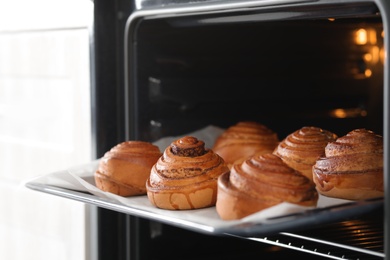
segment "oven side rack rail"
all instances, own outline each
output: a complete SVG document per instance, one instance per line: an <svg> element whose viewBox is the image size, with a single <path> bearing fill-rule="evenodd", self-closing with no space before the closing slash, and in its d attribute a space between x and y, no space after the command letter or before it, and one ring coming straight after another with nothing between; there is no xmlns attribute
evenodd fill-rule
<svg viewBox="0 0 390 260"><path fill-rule="evenodd" d="M302 252L319 256L326 258L343 260L348 259L359 260L366 259L379 260L384 259L385 255L384 253L375 251L367 250L355 247L351 247L347 245L335 243L323 240L314 240L309 237L300 236L292 233L281 233L276 236L272 237L256 238L245 238L250 240L281 247Z"/></svg>
<svg viewBox="0 0 390 260"><path fill-rule="evenodd" d="M332 259L353 259L357 260L366 259L385 259L383 233L383 208L379 208L368 214L352 219L326 224L314 229L298 230L294 232L281 232L275 235L260 237L244 237L246 239L284 248L291 249L310 254Z"/></svg>

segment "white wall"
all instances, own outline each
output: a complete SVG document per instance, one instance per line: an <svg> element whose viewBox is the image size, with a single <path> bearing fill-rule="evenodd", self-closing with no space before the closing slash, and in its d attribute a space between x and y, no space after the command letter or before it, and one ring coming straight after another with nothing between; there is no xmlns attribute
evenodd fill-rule
<svg viewBox="0 0 390 260"><path fill-rule="evenodd" d="M82 203L30 190L24 187L23 182L33 177L91 161L90 97L89 28L92 22L93 3L88 0L40 0L36 1L22 0L0 0L0 259L14 260L89 259L87 231L88 208Z"/></svg>

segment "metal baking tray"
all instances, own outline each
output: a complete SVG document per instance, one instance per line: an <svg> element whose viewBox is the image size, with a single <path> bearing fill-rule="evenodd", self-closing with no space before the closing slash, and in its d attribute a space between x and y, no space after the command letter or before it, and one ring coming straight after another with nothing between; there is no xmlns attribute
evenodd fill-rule
<svg viewBox="0 0 390 260"><path fill-rule="evenodd" d="M336 221L341 221L351 219L378 209L384 206L384 198L380 198L353 202L351 201L346 202L340 201L329 206L313 208L305 208L301 207L281 213L277 214L279 208L270 211L271 213L242 220L234 221L224 221L219 218L214 207L203 209L178 211L159 209L151 205L146 195L130 197L126 198L98 190L94 184L94 180L93 175L98 163L98 160L86 165L74 167L69 169L38 177L25 183L25 186L30 189L93 205L115 211L160 222L174 226L198 232L215 235L230 235L244 237L262 237L283 232L290 232L318 226ZM98 193L93 190L96 189Z"/></svg>

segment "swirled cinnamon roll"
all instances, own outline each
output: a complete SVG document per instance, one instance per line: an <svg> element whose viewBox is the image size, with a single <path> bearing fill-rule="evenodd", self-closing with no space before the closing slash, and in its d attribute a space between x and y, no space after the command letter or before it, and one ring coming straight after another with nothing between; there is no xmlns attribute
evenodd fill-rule
<svg viewBox="0 0 390 260"><path fill-rule="evenodd" d="M276 205L283 202L287 202L307 206L316 206L318 198L318 194L313 183L306 177L284 163L281 158L270 153L252 156L240 164L233 165L231 171L220 176L218 180L218 195L216 205L216 209L220 217L225 220L229 220L240 219L254 213Z"/></svg>
<svg viewBox="0 0 390 260"><path fill-rule="evenodd" d="M317 159L324 154L325 145L337 139L337 135L329 131L317 127L309 126L305 126L289 135L281 141L273 153L281 158L287 164L291 167L300 172L311 180L312 180L312 167L316 162Z"/></svg>
<svg viewBox="0 0 390 260"><path fill-rule="evenodd" d="M315 182L318 192L329 197L339 198L353 200L359 200L384 196L383 169L383 137L365 129L356 129L344 136L339 138L335 141L328 144L325 148L325 156L318 159L313 167L313 181Z"/></svg>
<svg viewBox="0 0 390 260"><path fill-rule="evenodd" d="M196 209L214 206L216 202L217 192L217 180L219 176L229 170L223 159L210 149L205 148L204 142L188 135L173 142L165 150L163 154L152 168L150 176L146 182L147 194L150 202L158 208L175 210Z"/></svg>
<svg viewBox="0 0 390 260"><path fill-rule="evenodd" d="M158 147L150 143L141 141L126 141L115 146L103 156L99 162L98 168L94 174L96 186L101 190L106 191L122 196L142 195L146 194L146 188L145 183L150 174L151 169L161 155L161 153Z"/></svg>
<svg viewBox="0 0 390 260"><path fill-rule="evenodd" d="M243 121L244 122L239 122L225 130L216 140L212 149L215 152L223 158L230 168L235 163L240 163L248 157L260 153L271 153L279 143L279 140L277 134L266 126L257 122Z"/></svg>

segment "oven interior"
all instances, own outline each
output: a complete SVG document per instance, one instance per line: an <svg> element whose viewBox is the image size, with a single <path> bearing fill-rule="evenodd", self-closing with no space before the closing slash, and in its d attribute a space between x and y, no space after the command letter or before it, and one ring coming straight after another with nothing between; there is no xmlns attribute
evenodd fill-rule
<svg viewBox="0 0 390 260"><path fill-rule="evenodd" d="M271 21L253 21L255 14L250 13L242 16L213 17L191 16L144 20L140 22L131 46L136 62L133 66L134 71L130 92L133 100L130 113L136 123L130 126L136 138L153 141L165 136L183 134L208 125L227 127L239 121L252 120L265 124L277 132L280 138L305 125L311 125L334 131L336 134L343 135L355 128L368 128L382 135L383 122L383 31L381 19L373 9L372 16L360 18L350 17L333 17L279 20Z"/></svg>
<svg viewBox="0 0 390 260"><path fill-rule="evenodd" d="M302 5L288 8L272 7L219 12L191 13L180 15L144 15L131 21L126 41L127 57L127 138L152 141L168 136L179 136L210 125L226 128L240 121L256 121L264 124L278 133L279 139L304 126L316 126L332 131L341 136L356 128L366 128L383 135L384 43L382 17L373 3L348 4ZM155 221L131 217L130 231L133 254L140 259L212 259L222 255L227 259L257 259L266 252L269 259L282 259L293 256L311 259L322 258L345 259L383 259L383 208L367 214L335 223L321 224L291 233L272 234L268 237L239 238L227 236L209 236L159 223Z"/></svg>

